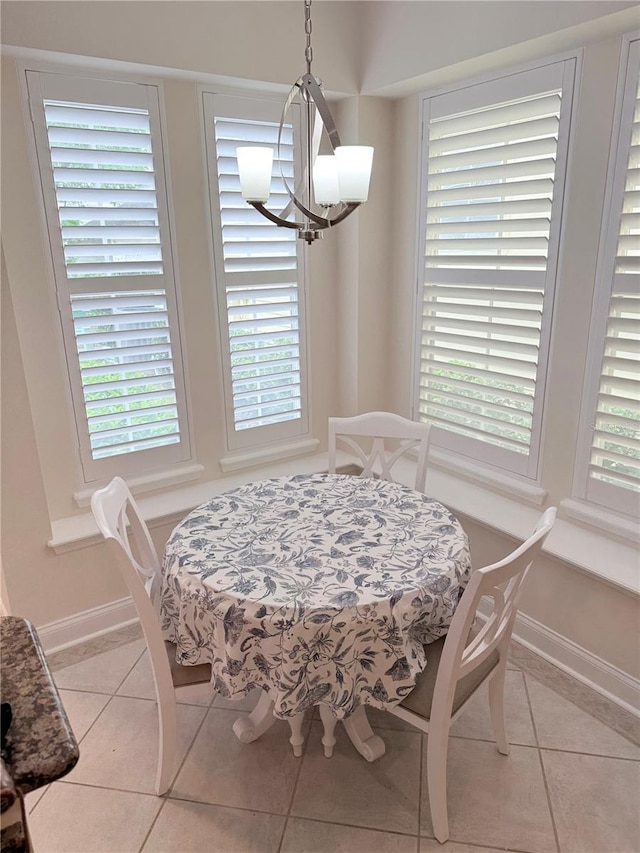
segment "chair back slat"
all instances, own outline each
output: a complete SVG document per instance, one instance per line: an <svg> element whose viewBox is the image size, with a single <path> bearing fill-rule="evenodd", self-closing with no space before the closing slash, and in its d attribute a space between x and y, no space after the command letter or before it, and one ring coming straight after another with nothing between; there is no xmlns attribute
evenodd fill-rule
<svg viewBox="0 0 640 853"><path fill-rule="evenodd" d="M434 690L434 700L433 713L450 713L457 683L482 663L497 650L501 656L506 655L523 586L531 567L555 521L556 510L553 506L544 513L532 535L510 555L495 564L476 570L472 575L459 603L450 626L444 646ZM476 633L471 631L480 601L484 597L491 601L492 607L490 614Z"/></svg>
<svg viewBox="0 0 640 853"><path fill-rule="evenodd" d="M425 486L430 424L411 421L392 413L380 412L373 412L349 418L329 418L329 473L336 473L336 452L339 445L354 455L362 465L361 477L377 476L384 480L393 481L393 467L400 458L407 456L413 461L417 455L416 472L414 488L419 491L424 491ZM371 439L370 443L355 440L360 439ZM391 442L394 446L389 446L386 442Z"/></svg>
<svg viewBox="0 0 640 853"><path fill-rule="evenodd" d="M138 507L125 482L119 477L115 477L107 486L92 495L91 508L99 529L109 545L133 599L141 624L151 659L154 678L157 690L173 690L173 686L160 623L159 610L160 602L161 568L155 547Z"/></svg>

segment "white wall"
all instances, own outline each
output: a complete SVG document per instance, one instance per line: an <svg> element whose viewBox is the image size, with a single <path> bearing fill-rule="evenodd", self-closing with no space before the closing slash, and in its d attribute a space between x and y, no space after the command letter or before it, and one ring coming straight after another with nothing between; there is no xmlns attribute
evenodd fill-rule
<svg viewBox="0 0 640 853"><path fill-rule="evenodd" d="M75 2L71 0L36 1L6 0L2 5L2 44L174 69L195 73L200 77L205 74L290 85L305 71L304 56L305 45L303 4L276 0L219 0L215 2L144 0ZM314 3L312 18L312 42L314 54L314 71L321 74L328 90L355 94L357 89L358 3L348 2Z"/></svg>
<svg viewBox="0 0 640 853"><path fill-rule="evenodd" d="M638 6L634 0L575 2L571 0L524 0L515 2L466 0L426 2L410 0L373 0L372 11L364 20L363 67L361 74L361 91L366 94L385 94L399 96L444 83L460 74L471 75L523 61L543 52L547 54L567 48L572 43L586 44L593 40L601 40L609 31L618 31L622 14L629 28L639 25Z"/></svg>

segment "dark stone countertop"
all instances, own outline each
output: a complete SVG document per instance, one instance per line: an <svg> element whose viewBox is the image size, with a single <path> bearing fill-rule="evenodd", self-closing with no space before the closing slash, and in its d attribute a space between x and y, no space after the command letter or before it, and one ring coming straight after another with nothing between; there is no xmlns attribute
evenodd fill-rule
<svg viewBox="0 0 640 853"><path fill-rule="evenodd" d="M12 710L12 721L7 734L5 760L15 784L25 794L61 778L75 766L79 757L79 750L33 624L22 618L6 616L0 619L0 692L3 702L10 702Z"/></svg>

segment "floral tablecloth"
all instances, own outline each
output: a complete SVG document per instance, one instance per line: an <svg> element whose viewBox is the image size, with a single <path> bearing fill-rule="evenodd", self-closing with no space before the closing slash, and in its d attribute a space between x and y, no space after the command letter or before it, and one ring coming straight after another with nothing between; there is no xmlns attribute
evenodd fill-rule
<svg viewBox="0 0 640 853"><path fill-rule="evenodd" d="M217 496L194 510L174 530L165 548L160 608L165 636L177 644L177 660L183 664L212 663L212 686L225 697L239 698L257 686L269 688L276 716L287 717L318 704L328 704L339 719L351 713L362 703L381 708L398 703L414 686L416 676L427 664L423 645L445 634L471 571L467 537L456 518L441 503L396 483L343 475L290 476L251 483Z"/></svg>

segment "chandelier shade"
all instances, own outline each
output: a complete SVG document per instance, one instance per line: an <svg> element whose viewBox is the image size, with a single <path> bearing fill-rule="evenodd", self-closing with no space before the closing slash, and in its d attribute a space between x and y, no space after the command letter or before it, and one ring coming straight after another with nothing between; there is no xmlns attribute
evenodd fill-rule
<svg viewBox="0 0 640 853"><path fill-rule="evenodd" d="M236 149L240 185L243 198L269 220L282 227L297 229L298 236L309 244L320 237L323 231L341 222L361 204L367 201L373 160L373 148L369 146L348 145L343 146L322 90L322 83L311 74L311 0L304 0L307 72L296 81L285 102L280 123L276 149L260 146L243 146ZM304 121L304 161L296 185L292 188L280 170L280 174L290 201L282 211L275 213L264 206L269 201L274 155L281 162L279 154L286 115L296 99L302 105ZM319 154L323 133L327 139L331 154Z"/></svg>
<svg viewBox="0 0 640 853"><path fill-rule="evenodd" d="M244 199L250 202L265 202L269 199L273 160L273 149L265 147L243 147L236 148L236 154L241 183L242 193Z"/></svg>

